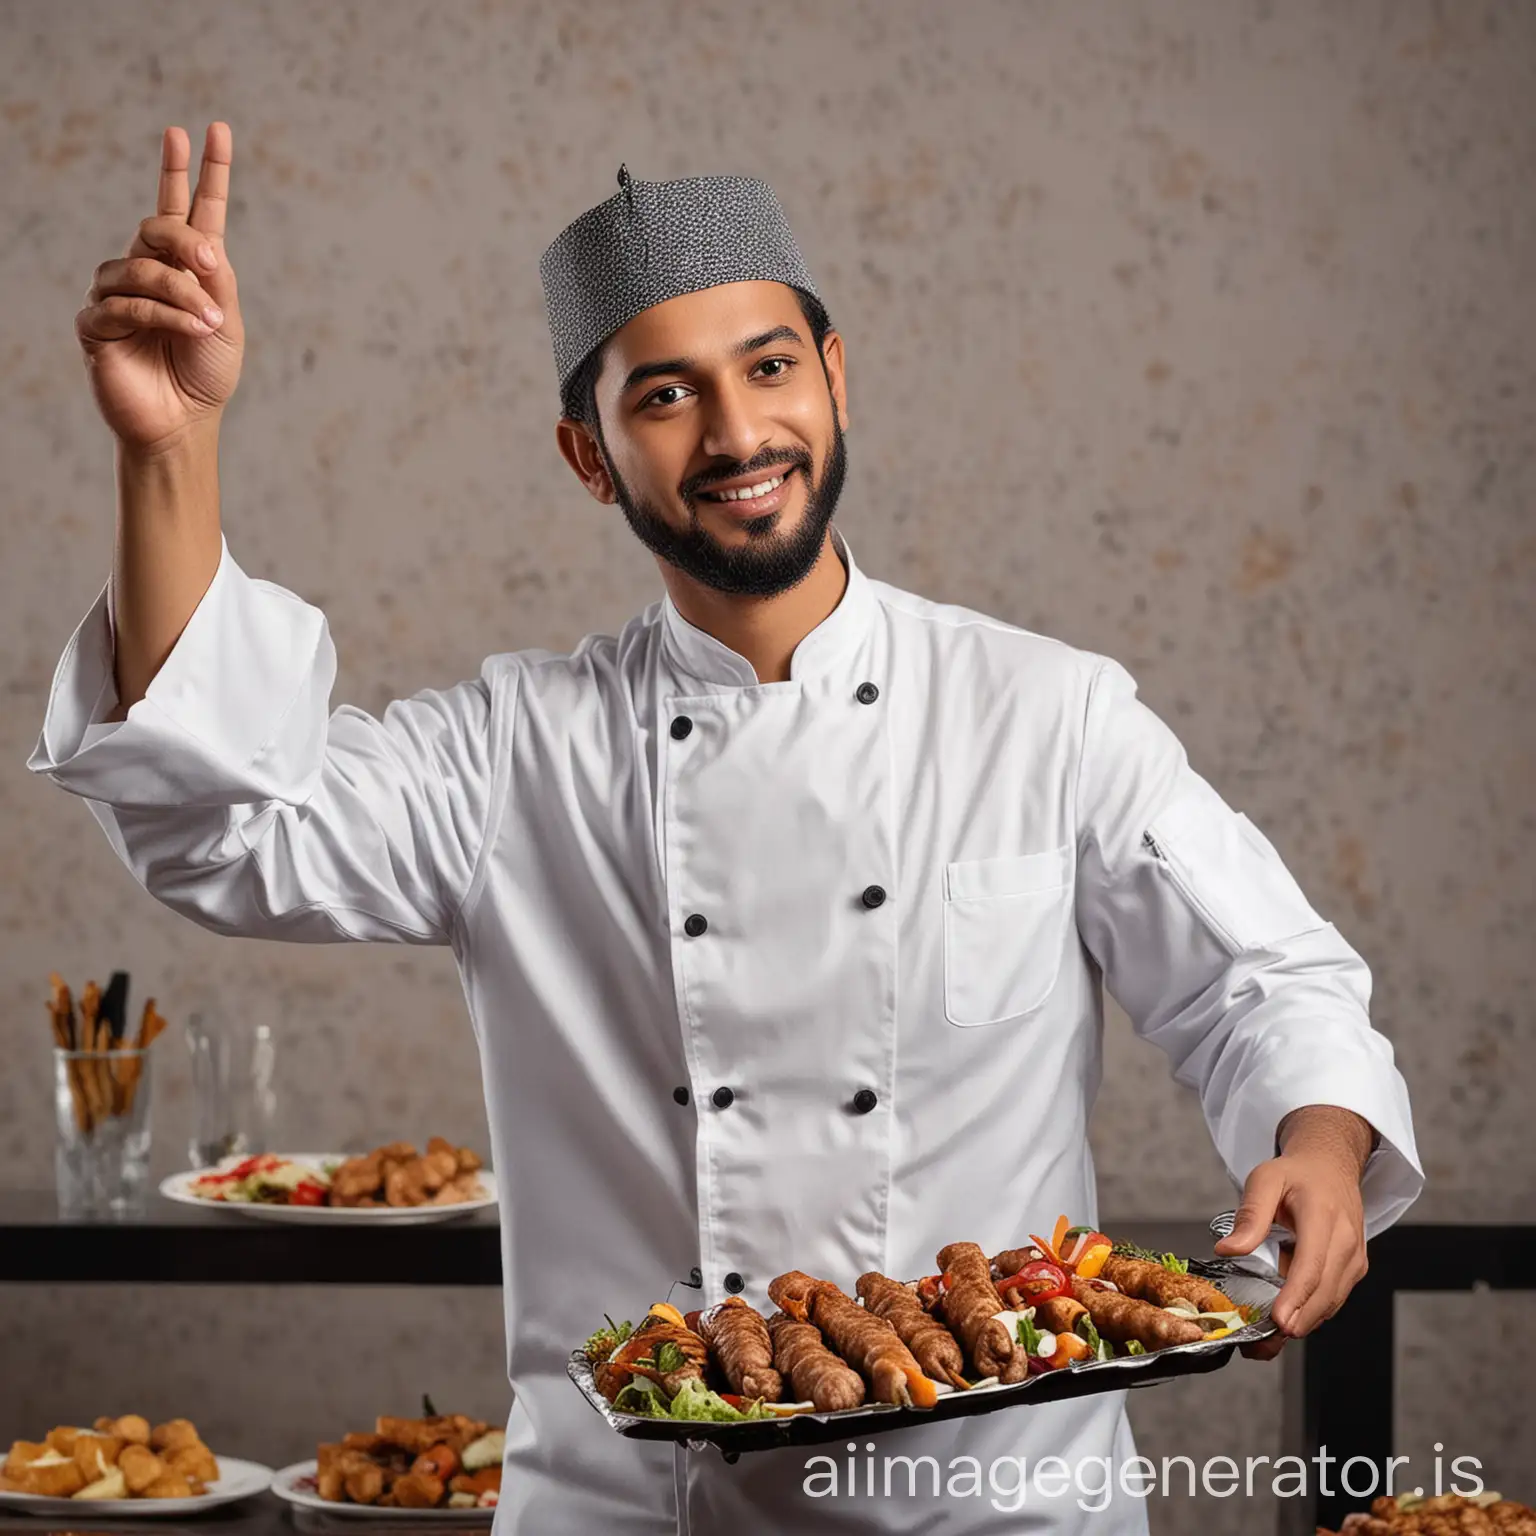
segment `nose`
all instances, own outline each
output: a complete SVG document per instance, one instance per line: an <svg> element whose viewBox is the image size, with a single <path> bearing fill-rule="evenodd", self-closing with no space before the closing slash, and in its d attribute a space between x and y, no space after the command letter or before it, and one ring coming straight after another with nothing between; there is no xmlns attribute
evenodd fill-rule
<svg viewBox="0 0 1536 1536"><path fill-rule="evenodd" d="M724 385L710 391L704 402L704 435L701 447L709 456L744 463L766 445L771 435L766 424L759 419L749 392Z"/></svg>

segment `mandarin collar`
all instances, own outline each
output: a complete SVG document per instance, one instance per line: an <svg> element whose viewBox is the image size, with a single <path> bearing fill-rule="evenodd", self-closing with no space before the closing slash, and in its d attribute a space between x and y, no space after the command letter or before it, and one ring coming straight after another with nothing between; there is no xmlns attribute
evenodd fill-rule
<svg viewBox="0 0 1536 1536"><path fill-rule="evenodd" d="M846 568L846 588L836 608L800 641L791 658L790 682L799 682L831 672L853 655L872 625L876 604L868 579L858 567L845 538L833 528L834 546ZM662 600L664 646L671 660L683 673L704 683L729 687L761 686L752 666L744 657L683 617L667 593Z"/></svg>

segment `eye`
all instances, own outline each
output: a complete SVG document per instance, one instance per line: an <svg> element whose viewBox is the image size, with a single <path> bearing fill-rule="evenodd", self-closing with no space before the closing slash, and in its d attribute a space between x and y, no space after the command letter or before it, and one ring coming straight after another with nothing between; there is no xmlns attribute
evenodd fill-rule
<svg viewBox="0 0 1536 1536"><path fill-rule="evenodd" d="M775 356L763 360L759 365L759 369L765 369L776 365L776 371L765 375L771 379L782 379L798 365L796 359L783 356Z"/></svg>
<svg viewBox="0 0 1536 1536"><path fill-rule="evenodd" d="M645 398L641 403L641 410L652 406L668 406L678 403L685 386L675 384L662 387ZM676 398L663 398L668 396L676 396Z"/></svg>

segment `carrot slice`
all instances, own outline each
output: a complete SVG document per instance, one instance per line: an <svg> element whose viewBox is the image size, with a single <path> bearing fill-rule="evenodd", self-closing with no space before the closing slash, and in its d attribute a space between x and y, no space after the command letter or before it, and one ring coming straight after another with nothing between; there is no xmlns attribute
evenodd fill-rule
<svg viewBox="0 0 1536 1536"><path fill-rule="evenodd" d="M1061 1260L1054 1245L1037 1235L1032 1233L1028 1235L1031 1241L1042 1253L1048 1260L1061 1266Z"/></svg>
<svg viewBox="0 0 1536 1536"><path fill-rule="evenodd" d="M907 1392L914 1406L923 1409L931 1409L937 1404L938 1396L935 1383L917 1368L905 1367L903 1371L906 1380Z"/></svg>
<svg viewBox="0 0 1536 1536"><path fill-rule="evenodd" d="M1060 1252L1066 1236L1071 1227L1071 1223L1068 1217L1064 1214L1059 1217L1052 1234L1052 1247L1056 1254Z"/></svg>

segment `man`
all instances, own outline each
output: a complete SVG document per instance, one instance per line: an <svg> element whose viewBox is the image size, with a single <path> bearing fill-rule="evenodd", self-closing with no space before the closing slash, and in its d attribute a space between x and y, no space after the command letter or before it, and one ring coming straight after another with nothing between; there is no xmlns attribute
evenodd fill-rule
<svg viewBox="0 0 1536 1536"><path fill-rule="evenodd" d="M916 1277L958 1238L998 1250L1063 1213L1096 1219L1086 1124L1099 1077L1102 978L1201 1101L1221 1158L1244 1189L1242 1225L1223 1251L1251 1252L1280 1220L1298 1236L1277 1316L1286 1335L1304 1335L1338 1307L1364 1268L1364 1238L1399 1216L1421 1187L1405 1088L1367 1014L1369 975L1359 957L1309 905L1268 842L1199 777L1116 663L871 581L830 525L844 476L845 357L772 192L738 177L633 182L565 230L541 263L564 405L558 446L590 494L620 509L657 559L667 595L614 637L590 637L570 655L496 655L474 681L391 705L381 720L328 704L335 657L319 612L236 566L219 532L216 449L220 415L237 381L244 334L224 230L232 141L215 123L192 199L185 136L167 131L157 214L97 276L76 324L100 408L118 440L119 524L113 579L62 658L33 767L88 801L134 874L165 903L218 931L306 941L392 940L453 945L481 1053L495 1165L502 1185L511 1415L501 1533L635 1532L1145 1530L1145 1505L1121 1492L1090 1518L1077 1490L1012 1511L948 1487L956 1458L975 1457L984 1484L999 1458L1130 1458L1122 1393L956 1421L890 1437L882 1451L937 1461L948 1490L807 1492L801 1451L721 1459L613 1436L565 1379L566 1357L605 1311L633 1315L692 1273L706 1302L737 1292L762 1308L773 1275L797 1267L851 1286L865 1269Z"/></svg>

